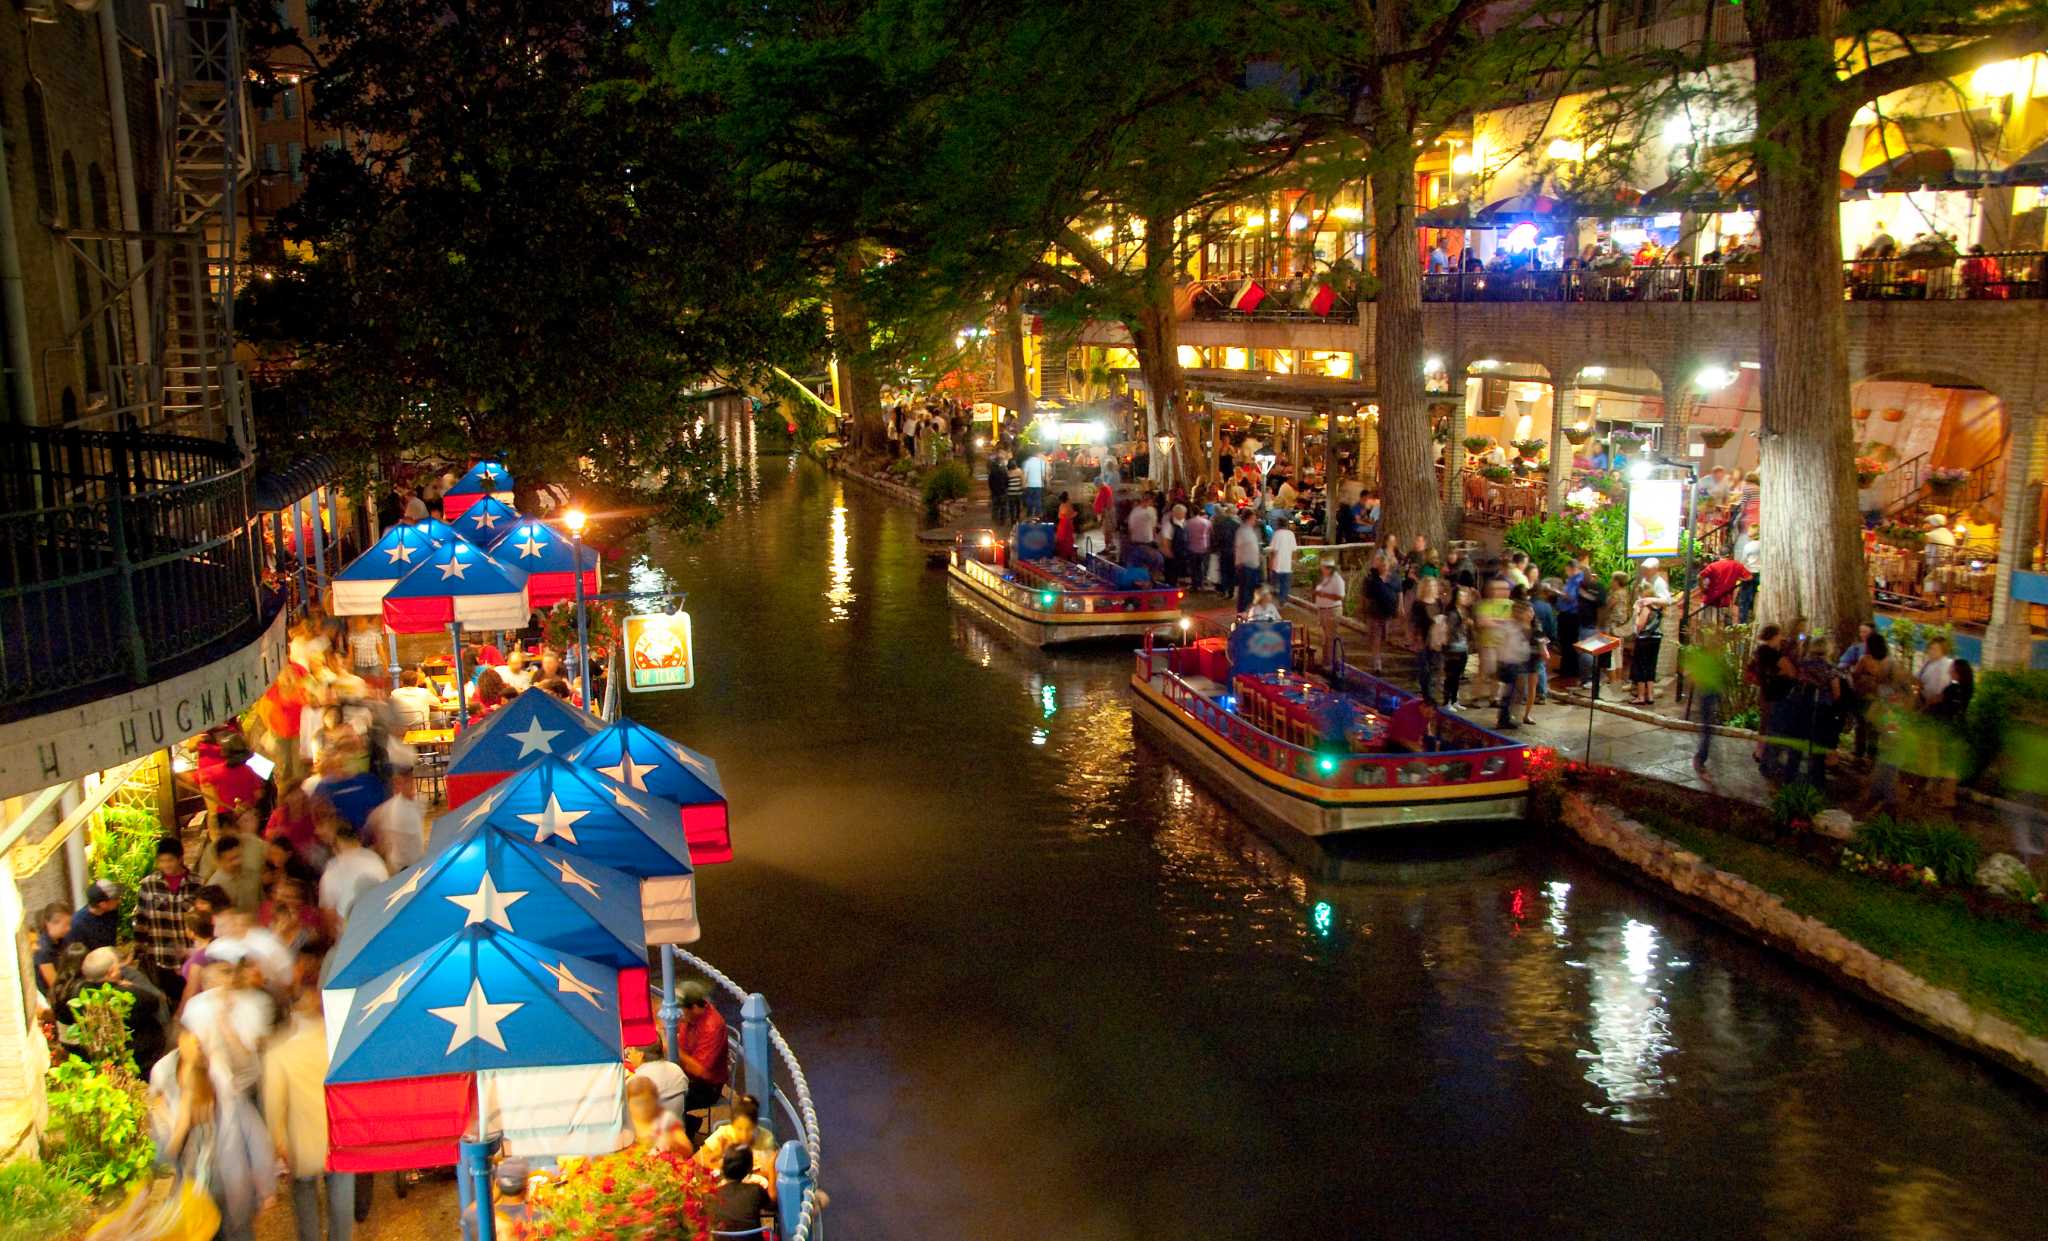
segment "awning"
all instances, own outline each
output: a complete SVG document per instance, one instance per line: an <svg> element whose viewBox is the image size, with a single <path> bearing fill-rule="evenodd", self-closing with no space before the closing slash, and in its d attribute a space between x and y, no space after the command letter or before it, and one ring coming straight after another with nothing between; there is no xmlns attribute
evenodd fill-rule
<svg viewBox="0 0 2048 1241"><path fill-rule="evenodd" d="M267 470L257 475L252 485L251 503L261 512L277 512L289 507L323 485L334 480L340 473L339 463L325 453L294 460L277 471Z"/></svg>
<svg viewBox="0 0 2048 1241"><path fill-rule="evenodd" d="M2039 186L2048 185L2048 142L2044 142L2013 162L1999 178L1999 183L2008 186Z"/></svg>
<svg viewBox="0 0 2048 1241"><path fill-rule="evenodd" d="M1853 187L1864 192L1901 193L1924 189L1939 190L1969 189L1997 183L2004 169L1995 160L1969 149L1953 147L1932 147L1910 151L1893 158L1857 177Z"/></svg>

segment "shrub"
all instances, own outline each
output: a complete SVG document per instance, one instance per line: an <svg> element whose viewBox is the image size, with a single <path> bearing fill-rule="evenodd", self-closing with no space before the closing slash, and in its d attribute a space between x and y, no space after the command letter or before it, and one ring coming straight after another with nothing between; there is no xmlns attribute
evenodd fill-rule
<svg viewBox="0 0 2048 1241"><path fill-rule="evenodd" d="M154 865L154 846L164 832L155 815L147 811L124 806L107 806L98 813L89 834L93 879L113 879L122 885L124 894L118 916L120 927L132 927L138 884Z"/></svg>
<svg viewBox="0 0 2048 1241"><path fill-rule="evenodd" d="M1918 824L1879 814L1859 827L1854 842L1858 852L1883 862L1932 872L1939 882L1953 886L1966 886L1972 881L1981 858L1981 847L1975 838L1951 826Z"/></svg>
<svg viewBox="0 0 2048 1241"><path fill-rule="evenodd" d="M1630 571L1633 567L1624 554L1626 513L1618 506L1599 509L1589 516L1567 514L1557 517L1542 515L1525 518L1509 527L1502 538L1507 549L1525 551L1546 577L1563 577L1570 559L1575 553L1587 556L1590 569L1604 580L1615 571ZM1679 585L1673 574L1674 590Z"/></svg>
<svg viewBox="0 0 2048 1241"><path fill-rule="evenodd" d="M1980 672L1966 718L1965 729L1972 751L1973 771L1986 771L1995 764L2005 746L2008 730L2018 725L2034 725L2048 719L2048 670L2030 670Z"/></svg>
<svg viewBox="0 0 2048 1241"><path fill-rule="evenodd" d="M85 1222L91 1205L87 1193L59 1175L48 1165L28 1159L0 1166L0 1241L46 1241L50 1238L68 1236Z"/></svg>
<svg viewBox="0 0 2048 1241"><path fill-rule="evenodd" d="M923 480L922 496L928 516L936 520L941 505L947 501L966 497L971 491L972 479L965 465L958 461L948 461L933 469Z"/></svg>
<svg viewBox="0 0 2048 1241"><path fill-rule="evenodd" d="M95 1196L123 1189L148 1173L156 1152L148 1130L144 1087L124 1061L97 1065L72 1056L47 1072L49 1123L43 1139L45 1161L55 1174Z"/></svg>
<svg viewBox="0 0 2048 1241"><path fill-rule="evenodd" d="M1825 795L1811 784L1803 781L1785 785L1772 796L1770 811L1773 822L1781 828L1803 828L1809 826L1813 820L1826 806Z"/></svg>

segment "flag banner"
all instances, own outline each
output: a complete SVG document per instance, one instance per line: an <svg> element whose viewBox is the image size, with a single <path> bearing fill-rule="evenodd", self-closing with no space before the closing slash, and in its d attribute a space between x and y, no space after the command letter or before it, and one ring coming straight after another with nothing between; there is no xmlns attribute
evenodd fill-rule
<svg viewBox="0 0 2048 1241"><path fill-rule="evenodd" d="M1335 303L1335 293L1329 284L1318 284L1308 299L1307 308L1318 316L1325 317L1329 315Z"/></svg>
<svg viewBox="0 0 2048 1241"><path fill-rule="evenodd" d="M1245 279L1228 302L1231 310L1247 313L1253 312L1266 296L1264 288L1254 280Z"/></svg>

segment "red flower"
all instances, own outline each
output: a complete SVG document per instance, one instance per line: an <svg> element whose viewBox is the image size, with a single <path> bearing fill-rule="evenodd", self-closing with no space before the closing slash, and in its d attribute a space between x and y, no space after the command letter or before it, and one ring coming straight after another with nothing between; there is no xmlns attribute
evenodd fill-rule
<svg viewBox="0 0 2048 1241"><path fill-rule="evenodd" d="M649 1185L633 1193L629 1200L636 1205L645 1205L653 1200L657 1193L655 1186Z"/></svg>
<svg viewBox="0 0 2048 1241"><path fill-rule="evenodd" d="M601 1191L606 1194L612 1194L616 1192L616 1179L607 1175L600 1187Z"/></svg>

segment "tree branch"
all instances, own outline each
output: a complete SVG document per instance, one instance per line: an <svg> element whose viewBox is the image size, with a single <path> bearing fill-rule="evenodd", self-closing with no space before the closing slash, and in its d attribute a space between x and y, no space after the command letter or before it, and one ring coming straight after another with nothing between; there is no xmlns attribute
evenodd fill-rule
<svg viewBox="0 0 2048 1241"><path fill-rule="evenodd" d="M1907 88L1958 76L1983 62L2026 55L2048 44L2048 17L2018 21L1975 40L1923 54L1911 54L1875 64L1842 80L1835 89L1838 111L1852 113L1864 103Z"/></svg>

